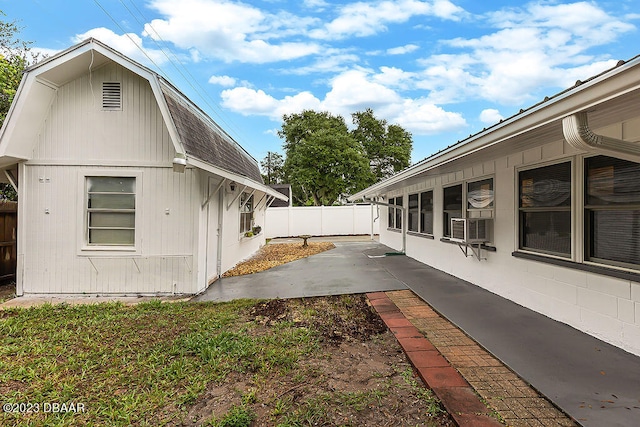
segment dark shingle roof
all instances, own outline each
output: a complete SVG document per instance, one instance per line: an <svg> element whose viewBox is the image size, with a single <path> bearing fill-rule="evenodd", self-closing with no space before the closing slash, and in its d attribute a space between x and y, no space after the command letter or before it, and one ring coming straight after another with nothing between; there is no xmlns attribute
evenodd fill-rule
<svg viewBox="0 0 640 427"><path fill-rule="evenodd" d="M292 195L291 192L291 184L271 184L270 187L282 194L286 196L291 200ZM276 199L268 207L288 207L290 202Z"/></svg>
<svg viewBox="0 0 640 427"><path fill-rule="evenodd" d="M188 105L167 87L163 86L163 93L181 141L188 156L192 156L198 159L230 172L244 176L259 183L263 182L257 162L251 157L234 141L201 113L195 110L194 106Z"/></svg>

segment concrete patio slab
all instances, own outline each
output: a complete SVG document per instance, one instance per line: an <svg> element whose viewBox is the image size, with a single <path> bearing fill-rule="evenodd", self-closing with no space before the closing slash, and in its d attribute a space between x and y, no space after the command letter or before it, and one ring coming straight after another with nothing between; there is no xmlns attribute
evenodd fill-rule
<svg viewBox="0 0 640 427"><path fill-rule="evenodd" d="M386 272L384 268L367 255L382 255L390 249L370 240L356 241L334 241L336 248L325 252L276 267L269 270L249 275L223 278L214 283L202 294L194 298L193 301L227 301L240 298L288 298L335 295L406 289L406 285Z"/></svg>

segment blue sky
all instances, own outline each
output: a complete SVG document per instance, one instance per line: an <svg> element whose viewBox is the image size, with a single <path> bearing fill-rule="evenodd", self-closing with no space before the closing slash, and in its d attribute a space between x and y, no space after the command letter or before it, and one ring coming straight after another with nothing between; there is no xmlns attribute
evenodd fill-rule
<svg viewBox="0 0 640 427"><path fill-rule="evenodd" d="M400 125L414 134L413 163L556 93L640 53L640 0L564 1L396 0L339 2L324 0L21 0L0 0L0 10L22 27L21 39L33 41L33 47L51 55L89 37L95 37L165 76L213 118L259 161L270 151L282 151L282 141L277 135L282 115L313 109L342 115L350 123L351 113L372 107L376 116Z"/></svg>

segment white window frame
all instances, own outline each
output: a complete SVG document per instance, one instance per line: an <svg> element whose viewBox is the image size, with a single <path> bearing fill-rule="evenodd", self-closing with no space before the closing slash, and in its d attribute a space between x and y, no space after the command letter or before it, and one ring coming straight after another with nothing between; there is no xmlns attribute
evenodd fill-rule
<svg viewBox="0 0 640 427"><path fill-rule="evenodd" d="M447 221L445 213L450 209L446 209L445 202L446 202L445 191L450 188L461 186L462 193L461 208L461 217L465 217L466 213L466 186L464 181L459 182L455 183L442 187L442 207L441 211L442 215L442 227L441 231L444 239L451 239L451 232L450 217ZM450 229L449 230L449 236L445 232L446 228Z"/></svg>
<svg viewBox="0 0 640 427"><path fill-rule="evenodd" d="M412 193L407 196L407 200L408 204L411 196L418 196L418 208L417 212L418 230L410 230L409 227L410 226L409 219L409 204L407 210L407 230L409 233L418 234L426 236L434 236L434 211L435 205L434 201L435 193L434 189L427 189L418 192ZM431 192L432 205L431 203L431 212L432 216L431 221L431 226L432 232L430 233L425 232L422 228L421 216L422 212L422 194Z"/></svg>
<svg viewBox="0 0 640 427"><path fill-rule="evenodd" d="M404 207L405 195L398 195L396 196L388 198L388 204L393 206L387 206L387 222L389 222L389 215L392 215L393 219L393 224L387 224L387 229L398 231L402 230L402 221L405 221L406 219L403 214L403 210L394 206ZM400 227L397 227L397 223L396 219L398 218L398 211L400 212L400 216L401 222ZM397 198L402 198L402 205L396 205Z"/></svg>
<svg viewBox="0 0 640 427"><path fill-rule="evenodd" d="M243 192L239 199L239 233L242 238L246 232L253 231L253 227L255 222L255 194L251 193ZM251 216L250 228L245 230L243 226L244 226L243 216L250 213ZM243 211L246 206L245 200L246 202L245 196L248 196L251 201L251 211Z"/></svg>
<svg viewBox="0 0 640 427"><path fill-rule="evenodd" d="M80 172L78 176L78 187L82 193L78 198L80 206L78 210L82 219L76 223L81 225L78 232L79 250L79 255L103 255L126 254L128 255L141 253L141 240L142 228L141 220L142 216L141 201L143 194L142 190L143 186L143 171L120 170L90 169ZM134 245L99 245L89 244L88 239L88 232L89 228L88 221L88 188L87 183L89 177L112 177L135 178L136 187L135 196L135 230Z"/></svg>
<svg viewBox="0 0 640 427"><path fill-rule="evenodd" d="M445 200L444 193L446 189L458 186L462 186L462 195L461 218L495 218L496 202L495 192L496 182L495 175L492 174L452 183L442 187L442 207L441 211L442 215L442 233L443 239L447 240L451 237L444 234L445 228ZM469 208L468 195L468 190L469 184L475 183L491 179L492 181L492 190L494 194L493 202L491 207L483 208ZM490 236L490 243L493 242L494 236L492 221L489 225L488 235ZM434 233L435 231L435 223L434 225ZM448 227L450 230L450 223Z"/></svg>
<svg viewBox="0 0 640 427"><path fill-rule="evenodd" d="M495 212L496 206L495 187L496 183L495 178L492 174L491 176L487 176L465 181L465 185L463 189L463 195L465 202L466 217L471 218L495 218ZM483 181L487 180L491 180L492 184L493 199L490 207L482 208L469 208L469 185Z"/></svg>
<svg viewBox="0 0 640 427"><path fill-rule="evenodd" d="M578 239L583 240L578 223L583 224L583 218L577 218L578 206L582 204L580 193L577 189L578 182L583 174L582 168L576 169L581 162L572 157L565 157L533 164L524 165L515 169L515 183L514 187L515 193L514 197L515 207L515 251L525 253L534 254L540 256L564 260L568 260L582 263L583 259L576 259L577 247L577 243ZM528 248L521 247L521 229L520 192L520 173L524 171L532 170L560 164L570 162L571 192L571 201L570 205L571 219L571 224L570 228L571 236L571 254L565 255Z"/></svg>
<svg viewBox="0 0 640 427"><path fill-rule="evenodd" d="M575 189L576 195L580 195L579 202L575 209L574 220L579 224L575 227L582 232L576 235L575 249L577 261L587 265L597 266L615 269L623 271L638 272L640 269L640 265L604 259L600 259L596 257L590 257L588 246L591 238L590 234L591 230L587 231L586 227L589 221L587 217L587 210L623 210L636 209L638 204L630 204L623 207L620 205L613 205L606 208L590 208L586 200L587 186L587 172L586 163L588 159L600 156L613 158L636 163L640 163L621 157L615 157L611 155L601 154L580 156L576 161L576 166L580 166L579 172L575 180L580 183L580 187Z"/></svg>

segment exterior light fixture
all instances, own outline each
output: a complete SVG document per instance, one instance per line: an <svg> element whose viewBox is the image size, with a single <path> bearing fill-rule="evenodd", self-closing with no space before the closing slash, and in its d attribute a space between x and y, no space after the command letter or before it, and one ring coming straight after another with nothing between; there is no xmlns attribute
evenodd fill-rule
<svg viewBox="0 0 640 427"><path fill-rule="evenodd" d="M182 153L176 153L176 155L173 160L173 171L179 173L184 173L187 163L186 155Z"/></svg>

